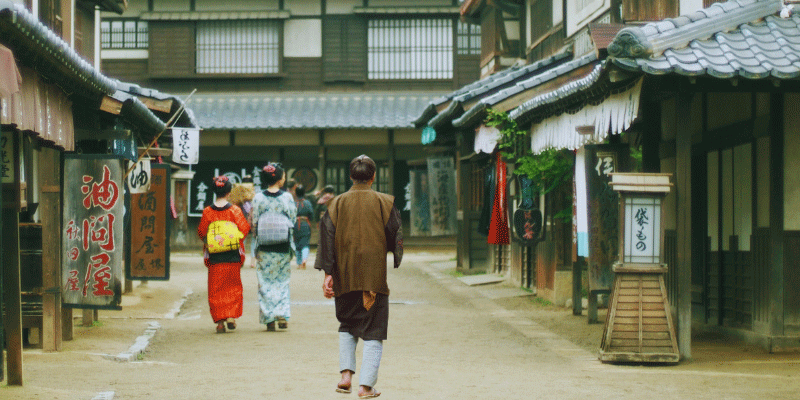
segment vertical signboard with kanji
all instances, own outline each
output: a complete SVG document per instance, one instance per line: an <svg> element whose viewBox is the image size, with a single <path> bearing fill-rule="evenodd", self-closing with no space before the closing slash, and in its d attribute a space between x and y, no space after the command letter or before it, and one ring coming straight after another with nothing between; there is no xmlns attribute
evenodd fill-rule
<svg viewBox="0 0 800 400"><path fill-rule="evenodd" d="M589 249L588 266L588 283L590 292L605 291L610 290L613 280L612 265L619 260L619 195L610 186L611 177L610 173L627 171L628 145L608 145L587 145L585 162L588 208Z"/></svg>
<svg viewBox="0 0 800 400"><path fill-rule="evenodd" d="M64 185L62 239L64 252L62 274L63 305L75 308L120 309L122 290L122 274L125 261L124 231L125 217L124 170L122 160L104 155L64 155Z"/></svg>
<svg viewBox="0 0 800 400"><path fill-rule="evenodd" d="M453 159L449 157L427 158L430 204L430 230L432 236L447 235L455 234L456 230L456 211L457 205L455 189L455 171Z"/></svg>
<svg viewBox="0 0 800 400"><path fill-rule="evenodd" d="M150 190L144 193L131 195L131 229L130 266L126 271L126 278L133 280L169 280L169 264L170 252L168 236L170 231L168 214L169 210L169 165L163 164L151 164Z"/></svg>

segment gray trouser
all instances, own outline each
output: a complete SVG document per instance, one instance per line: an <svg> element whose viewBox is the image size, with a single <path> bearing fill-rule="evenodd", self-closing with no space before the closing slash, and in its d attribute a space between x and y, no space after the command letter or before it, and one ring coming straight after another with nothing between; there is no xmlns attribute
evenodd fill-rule
<svg viewBox="0 0 800 400"><path fill-rule="evenodd" d="M362 367L359 378L359 385L371 387L374 387L377 381L378 371L382 354L382 341L376 340L365 340L364 344L362 360ZM340 350L340 371L350 370L356 372L356 347L359 339L346 332L339 332Z"/></svg>

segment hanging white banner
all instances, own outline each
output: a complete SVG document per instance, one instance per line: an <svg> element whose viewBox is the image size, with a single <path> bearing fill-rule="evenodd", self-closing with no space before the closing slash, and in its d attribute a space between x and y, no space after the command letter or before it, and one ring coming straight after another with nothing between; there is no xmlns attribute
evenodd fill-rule
<svg viewBox="0 0 800 400"><path fill-rule="evenodd" d="M173 162L183 164L197 164L199 160L199 137L200 133L199 129L193 128L172 128L173 144Z"/></svg>
<svg viewBox="0 0 800 400"><path fill-rule="evenodd" d="M138 162L132 170L131 169L134 163L130 161L128 163L128 170L131 170L131 171L126 180L130 194L140 194L149 192L151 181L151 164L149 159L143 159Z"/></svg>

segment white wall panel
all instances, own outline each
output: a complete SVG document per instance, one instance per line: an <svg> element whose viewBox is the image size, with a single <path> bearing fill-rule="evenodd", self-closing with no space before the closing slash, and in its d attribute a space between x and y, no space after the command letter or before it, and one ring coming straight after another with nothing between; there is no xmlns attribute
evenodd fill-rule
<svg viewBox="0 0 800 400"><path fill-rule="evenodd" d="M285 22L284 29L284 57L322 57L321 19L290 19Z"/></svg>

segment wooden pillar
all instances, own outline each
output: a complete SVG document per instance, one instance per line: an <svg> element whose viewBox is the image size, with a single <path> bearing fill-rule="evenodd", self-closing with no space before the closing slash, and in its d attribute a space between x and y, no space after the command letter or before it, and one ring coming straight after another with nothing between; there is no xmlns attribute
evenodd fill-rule
<svg viewBox="0 0 800 400"><path fill-rule="evenodd" d="M388 194L394 195L394 179L395 163L396 153L394 145L394 133L395 133L393 129L388 129L388 166L389 170L388 177Z"/></svg>
<svg viewBox="0 0 800 400"><path fill-rule="evenodd" d="M785 296L784 289L784 152L784 104L785 98L783 93L772 93L770 99L770 196L769 205L770 264L769 281L767 282L770 301L769 312L769 335L774 336L784 336L784 300Z"/></svg>
<svg viewBox="0 0 800 400"><path fill-rule="evenodd" d="M11 386L22 386L22 348L21 288L19 254L19 217L17 204L7 205L7 192L3 195L4 201L2 209L2 253L3 279L3 302L6 311L4 321L7 354L6 358L7 370L7 384Z"/></svg>
<svg viewBox="0 0 800 400"><path fill-rule="evenodd" d="M60 351L62 342L62 303L60 287L61 275L61 231L62 217L60 153L56 150L43 147L39 153L39 168L38 175L41 191L38 210L42 225L42 248L43 306L42 347L44 351Z"/></svg>
<svg viewBox="0 0 800 400"><path fill-rule="evenodd" d="M318 166L320 174L319 183L320 190L326 185L326 165L327 159L326 159L325 136L325 130L319 130L319 162Z"/></svg>
<svg viewBox="0 0 800 400"><path fill-rule="evenodd" d="M676 159L677 163L675 176L677 203L677 265L669 266L671 272L677 274L677 337L679 352L684 359L691 359L691 323L692 319L691 310L692 236L692 137L691 124L692 94L679 94L676 117L677 134L676 139Z"/></svg>

